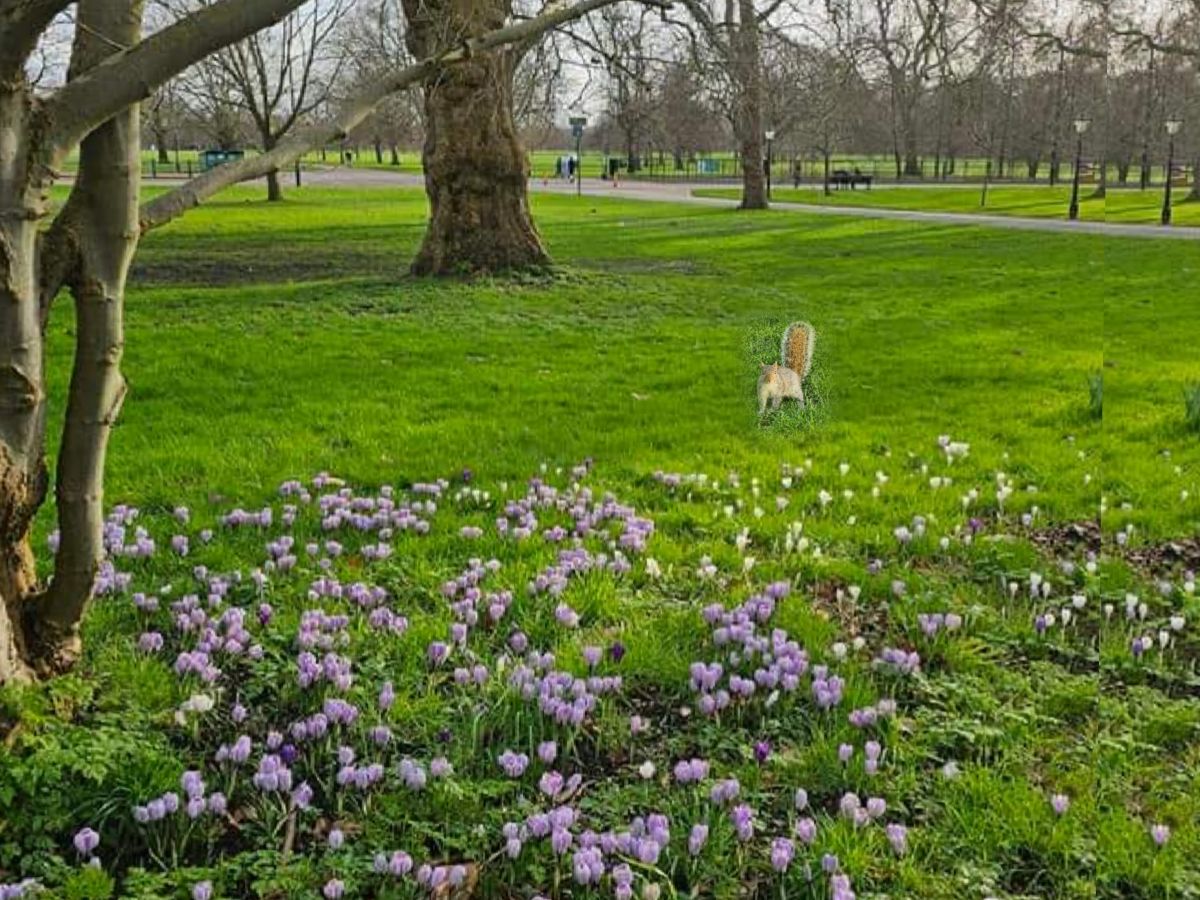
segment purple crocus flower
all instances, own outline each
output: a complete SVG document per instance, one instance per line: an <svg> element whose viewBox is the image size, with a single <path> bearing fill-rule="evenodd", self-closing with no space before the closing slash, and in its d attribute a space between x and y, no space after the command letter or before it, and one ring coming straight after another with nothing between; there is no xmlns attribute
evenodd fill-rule
<svg viewBox="0 0 1200 900"><path fill-rule="evenodd" d="M771 749L770 743L764 740L760 740L754 744L754 756L757 763L762 764L766 762L770 755Z"/></svg>
<svg viewBox="0 0 1200 900"><path fill-rule="evenodd" d="M797 838L807 846L812 844L815 839L817 832L817 824L812 818L808 817L798 820L794 827L794 832Z"/></svg>
<svg viewBox="0 0 1200 900"><path fill-rule="evenodd" d="M191 894L193 900L211 900L213 893L213 887L211 881L202 881L194 885Z"/></svg>
<svg viewBox="0 0 1200 900"><path fill-rule="evenodd" d="M753 811L748 804L739 804L730 811L730 819L739 840L743 842L748 841L753 835L754 824L753 819Z"/></svg>
<svg viewBox="0 0 1200 900"><path fill-rule="evenodd" d="M502 769L509 778L518 778L523 775L529 763L529 757L525 754L518 754L514 753L510 750L505 750L498 758L498 762Z"/></svg>
<svg viewBox="0 0 1200 900"><path fill-rule="evenodd" d="M709 826L705 824L701 823L693 826L689 835L688 846L690 855L695 856L699 854L708 840L709 832Z"/></svg>
<svg viewBox="0 0 1200 900"><path fill-rule="evenodd" d="M564 828L555 828L551 834L551 842L552 848L556 854L561 856L567 852L572 844L573 838L571 832Z"/></svg>
<svg viewBox="0 0 1200 900"><path fill-rule="evenodd" d="M795 855L795 847L792 841L786 838L780 837L773 840L771 847L770 856L771 865L776 871L782 873L787 871Z"/></svg>
<svg viewBox="0 0 1200 900"><path fill-rule="evenodd" d="M1067 795L1061 794L1054 794L1050 799L1051 806L1056 815L1062 816L1068 811L1070 804L1070 799Z"/></svg>
<svg viewBox="0 0 1200 900"><path fill-rule="evenodd" d="M344 896L345 888L344 882L339 879L334 878L325 883L322 890L322 893L326 900L336 900Z"/></svg>
<svg viewBox="0 0 1200 900"><path fill-rule="evenodd" d="M1154 843L1158 847L1163 847L1168 841L1171 834L1171 830L1169 826L1165 824L1155 824L1150 827L1150 834Z"/></svg>
<svg viewBox="0 0 1200 900"><path fill-rule="evenodd" d="M76 833L73 839L74 846L77 852L81 856L90 856L100 843L100 836L95 830L89 827L85 827Z"/></svg>
<svg viewBox="0 0 1200 900"><path fill-rule="evenodd" d="M903 855L907 849L907 829L904 825L897 823L891 823L886 826L886 832L887 838L894 852L898 855Z"/></svg>

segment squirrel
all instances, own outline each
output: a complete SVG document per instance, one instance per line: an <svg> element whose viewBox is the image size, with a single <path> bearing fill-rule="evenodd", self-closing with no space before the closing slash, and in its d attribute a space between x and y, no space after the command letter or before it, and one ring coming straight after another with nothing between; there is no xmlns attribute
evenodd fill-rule
<svg viewBox="0 0 1200 900"><path fill-rule="evenodd" d="M765 412L769 401L773 410L777 410L785 398L795 398L801 406L805 405L803 382L810 373L815 345L816 330L808 322L794 322L785 329L781 344L781 355L782 363L764 364L761 368L757 391L760 418Z"/></svg>

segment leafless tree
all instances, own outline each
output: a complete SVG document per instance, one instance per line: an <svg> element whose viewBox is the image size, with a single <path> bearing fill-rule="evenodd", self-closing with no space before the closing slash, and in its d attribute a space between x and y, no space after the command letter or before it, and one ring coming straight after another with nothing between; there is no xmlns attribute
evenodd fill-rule
<svg viewBox="0 0 1200 900"><path fill-rule="evenodd" d="M294 127L323 106L339 83L349 57L337 51L336 32L351 7L350 0L308 0L278 23L201 60L194 77L216 113L229 113L220 106L230 107L250 121L261 152L271 151ZM267 173L268 200L283 199L277 170ZM210 0L175 0L185 11L214 2Z"/></svg>

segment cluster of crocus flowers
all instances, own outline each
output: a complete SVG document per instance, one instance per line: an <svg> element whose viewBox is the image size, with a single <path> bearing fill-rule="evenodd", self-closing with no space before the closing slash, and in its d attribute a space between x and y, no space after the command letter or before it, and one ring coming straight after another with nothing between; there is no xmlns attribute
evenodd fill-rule
<svg viewBox="0 0 1200 900"><path fill-rule="evenodd" d="M542 716L530 730L459 766L513 779L504 788L521 799L521 816L503 825L501 855L515 864L535 841L582 888L608 887L617 898L658 893L649 871L684 853L694 858L732 833L742 855L782 875L817 859L828 839L870 827L874 844L909 853L909 828L888 818L889 783L871 777L895 759L887 720L898 712L894 699L865 700L860 673L873 660L872 684L906 697L910 687L895 678L920 672L922 655L850 631L830 646L803 646L789 635L778 612L794 588L784 580L754 588L747 569L720 567L708 555L666 565L644 556L649 593L673 590L676 573L711 602L700 611L710 638L687 670L688 704L680 714L751 719L781 700L836 711L846 696L859 707L825 717L846 783L813 805L801 788L783 826L759 793L758 778L771 782L789 750L787 735L767 729L737 737L762 768L744 787L721 771L722 757L663 760L643 734L668 730L629 692L619 671L626 649L578 597L582 581L621 581L653 538L656 524L631 506L582 485L583 465L564 489L535 477L521 496L498 507L478 488L450 494L447 481L361 495L330 476L285 484L279 492L292 503L224 516L225 529L250 529L241 539L266 554L249 574L210 572L200 564L212 532L174 534L165 553L131 507L117 508L106 522L100 593L127 593L134 576L116 569L158 554L160 564L190 569L191 582L181 590L157 584L133 595L142 654L159 654L195 694L180 708L180 723L196 726L217 749L207 774L198 760L174 790L133 807L138 823L226 814L225 787L236 803L300 810L368 802L355 791L404 790L413 805L432 802L455 774L456 749L412 748L395 712L397 683L407 695L415 688L401 668L386 682L356 650L409 638L409 612L425 644L411 649L429 665L416 677L450 702L480 705L503 692ZM627 717L636 751L622 772L642 790L690 791L703 811L698 821L670 820L652 812L608 831L593 831L584 773L570 773L577 734ZM536 555L537 562L521 572L514 596L498 558L473 557L429 591L440 616L435 632L426 631L424 616L388 593L401 530L424 535L441 523L438 507L452 501L485 524L449 528L463 540L503 537L502 557ZM882 582L837 587L836 603L858 605L864 590L903 607L906 617L929 598L913 571L894 571L934 547L922 538L941 522L932 513L896 526L868 570ZM752 480L748 499L734 475L727 490L708 476L658 473L667 490L715 497L738 553L765 556L772 541L758 521L778 487ZM1090 564L1076 573L1015 575L1000 588L1039 606L1067 604L1041 614L1039 631L1093 612L1081 587L1061 588ZM222 714L242 675L261 660L266 645L296 703L284 714L234 704L227 720ZM466 878L465 865L417 861L400 850L375 853L373 870L383 878L405 878L437 896ZM1189 589L1169 583L1154 596L1126 598L1134 654L1143 654L1186 627L1182 614L1156 623L1156 606ZM920 612L912 635L935 669L939 656L927 642L965 625L957 612ZM819 530L798 521L786 526L786 550L822 553ZM835 855L820 856L829 896L850 900L854 890ZM335 877L315 886L325 897L355 893L357 880L340 867L351 854L341 854ZM839 515L854 497L848 465L835 493L822 492L828 516ZM784 474L783 490L797 489L812 472L811 461ZM335 853L357 832L333 829L324 842ZM1169 826L1144 825L1157 848L1169 843ZM776 498L775 510L806 508L798 493ZM994 526L978 518L948 533L959 536ZM671 744L684 755L709 751L704 743ZM1070 800L1059 794L1049 800L1055 814L1066 815ZM185 530L192 516L177 513L171 531ZM963 508L983 504L972 489ZM892 479L880 472L873 496Z"/></svg>

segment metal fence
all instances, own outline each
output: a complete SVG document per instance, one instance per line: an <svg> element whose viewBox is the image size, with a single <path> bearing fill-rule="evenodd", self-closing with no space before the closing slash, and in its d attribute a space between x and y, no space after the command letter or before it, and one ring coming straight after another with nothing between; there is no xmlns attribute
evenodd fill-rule
<svg viewBox="0 0 1200 900"><path fill-rule="evenodd" d="M978 158L918 159L917 171L897 174L895 160L889 157L841 156L830 158L830 172L842 171L869 176L875 184L928 184L981 183L985 178L996 183L1025 184L1069 184L1073 176L1074 159L1061 159L1055 169L1049 161L1040 162L1032 174L1027 162L1020 160L1005 164L1002 174L996 163ZM636 168L630 169L627 159L621 158L621 177L653 181L697 181L717 184L741 181L741 162L731 155L675 159L656 156L640 159ZM803 158L798 160L778 159L771 166L772 181L777 185L802 184L822 184L824 179L824 161L819 158ZM1110 186L1159 187L1163 185L1166 167L1161 164L1148 167L1145 178L1139 164L1124 169L1110 162L1107 181ZM1195 168L1176 164L1173 168L1172 183L1177 186L1190 186L1196 176ZM1099 182L1099 161L1085 160L1081 166L1080 183L1091 184ZM591 174L585 164L584 176Z"/></svg>

